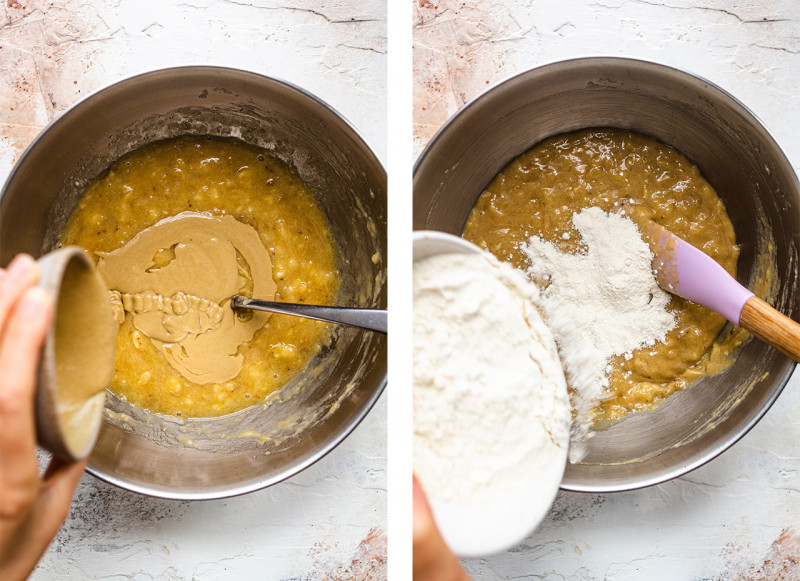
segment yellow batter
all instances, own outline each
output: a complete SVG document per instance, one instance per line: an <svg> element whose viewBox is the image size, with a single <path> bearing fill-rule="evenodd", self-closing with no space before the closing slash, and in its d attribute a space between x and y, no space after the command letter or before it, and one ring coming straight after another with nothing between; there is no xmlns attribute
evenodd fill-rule
<svg viewBox="0 0 800 581"><path fill-rule="evenodd" d="M122 158L86 189L67 225L61 243L83 246L98 260L98 268L112 292L110 298L120 325L112 391L136 405L156 412L187 417L219 416L259 402L298 374L320 349L329 334L327 324L295 317L248 312L234 313L229 306L230 296L235 293L288 302L333 304L338 288L336 250L329 222L315 198L292 169L258 149L232 139L187 136L151 144Z"/></svg>
<svg viewBox="0 0 800 581"><path fill-rule="evenodd" d="M523 270L528 262L520 247L534 234L554 244L563 252L577 253L583 249L580 237L572 226L572 216L587 207L599 207L605 211L619 212L625 204L632 219L650 218L704 251L735 275L738 254L733 227L722 202L694 165L677 151L648 137L620 130L592 129L551 138L519 157L501 172L479 198L466 223L464 237ZM604 424L618 420L631 411L650 408L702 376L717 372L729 364L729 355L744 339L744 332L731 333L721 344L713 344L725 324L725 319L701 306L674 296L668 307L678 322L662 343L635 351L630 359L620 356L612 360L607 397L596 411L597 423Z"/></svg>

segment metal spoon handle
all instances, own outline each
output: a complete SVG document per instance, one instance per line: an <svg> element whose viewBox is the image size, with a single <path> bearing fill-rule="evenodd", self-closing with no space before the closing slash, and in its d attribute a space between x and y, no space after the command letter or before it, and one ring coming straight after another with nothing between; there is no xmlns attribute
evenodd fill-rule
<svg viewBox="0 0 800 581"><path fill-rule="evenodd" d="M387 330L387 311L378 309L368 309L345 307L335 307L277 302L249 298L238 295L234 295L231 299L231 305L233 309L241 308L271 312L302 317L350 326L386 334Z"/></svg>

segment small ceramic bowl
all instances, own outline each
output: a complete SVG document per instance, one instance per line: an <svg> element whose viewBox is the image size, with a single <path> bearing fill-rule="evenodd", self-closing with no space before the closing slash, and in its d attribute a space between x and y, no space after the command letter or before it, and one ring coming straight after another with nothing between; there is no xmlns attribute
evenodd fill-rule
<svg viewBox="0 0 800 581"><path fill-rule="evenodd" d="M436 498L435 491L426 491L431 506L439 529L448 546L460 557L481 557L505 551L527 538L539 525L551 507L561 483L567 459L567 449L565 446L559 453L529 476L526 485L503 496L482 504L471 504L446 501ZM413 259L415 263L436 255L449 254L485 254L483 250L462 238L447 233L434 231L416 231L413 235Z"/></svg>
<svg viewBox="0 0 800 581"><path fill-rule="evenodd" d="M88 457L97 438L102 421L106 389L113 375L116 328L107 295L107 288L85 251L77 247L66 247L46 255L38 260L39 276L38 286L45 290L53 299L54 315L46 340L41 360L36 395L36 416L37 436L41 446L62 459L76 461Z"/></svg>

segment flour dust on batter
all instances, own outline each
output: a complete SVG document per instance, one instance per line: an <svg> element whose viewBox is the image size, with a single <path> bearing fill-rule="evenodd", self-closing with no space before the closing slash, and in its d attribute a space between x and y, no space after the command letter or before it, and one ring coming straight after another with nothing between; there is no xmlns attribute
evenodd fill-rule
<svg viewBox="0 0 800 581"><path fill-rule="evenodd" d="M652 219L705 252L735 276L738 254L733 227L721 200L693 164L676 150L645 136L621 130L593 129L553 137L514 160L493 181L478 200L465 225L464 237L520 269L531 270L531 258L549 256L552 264L564 263L561 255L581 256L623 254L626 237L607 234L592 243L591 249L573 219L591 209L583 218L585 231L596 230L600 219L617 214L627 220ZM675 324L654 326L654 336L636 349L609 358L601 401L592 414L596 428L617 421L632 411L650 409L703 376L718 372L729 364L732 351L744 340L744 333L734 332L715 343L727 321L706 308L672 295L663 309ZM651 301L658 291L642 290L644 303ZM556 279L545 275L544 286ZM595 225L587 224L587 217L594 216ZM570 383L574 394L574 373Z"/></svg>
<svg viewBox="0 0 800 581"><path fill-rule="evenodd" d="M333 304L339 285L336 250L329 222L313 194L292 169L261 150L233 139L186 136L150 144L120 159L86 189L67 225L60 243L82 246L97 260L98 269L110 289L109 299L119 326L112 391L137 406L155 412L186 417L212 417L234 412L259 402L298 375L328 339L328 324L306 319L250 311L234 312L228 304L233 294L309 304Z"/></svg>

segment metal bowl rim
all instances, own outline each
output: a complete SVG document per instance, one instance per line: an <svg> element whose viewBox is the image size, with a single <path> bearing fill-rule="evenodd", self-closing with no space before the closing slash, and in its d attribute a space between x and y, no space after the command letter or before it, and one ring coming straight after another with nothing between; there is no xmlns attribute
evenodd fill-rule
<svg viewBox="0 0 800 581"><path fill-rule="evenodd" d="M46 133L58 127L68 116L77 114L92 104L99 96L119 87L155 77L177 73L218 73L252 78L260 82L276 83L287 88L333 114L374 162L382 180L386 181L385 167L359 131L333 107L315 95L291 82L256 72L233 67L212 65L182 65L149 70L107 83L71 105L43 127L16 161L0 191L0 212L2 208L5 194L21 166ZM320 450L272 478L261 480L256 479L248 484L190 493L139 484L107 473L88 464L86 471L101 480L130 491L149 496L173 500L210 500L234 497L265 488L283 481L301 472L324 457L349 436L372 409L386 387L388 380L387 373L384 373L378 387L346 428L340 432Z"/></svg>
<svg viewBox="0 0 800 581"><path fill-rule="evenodd" d="M698 81L706 85L706 89L717 93L751 123L764 132L765 137L772 142L778 161L789 168L795 191L800 195L800 181L790 161L774 136L757 115L738 99L708 79L686 70L652 60L608 55L593 55L554 60L512 75L485 89L471 99L442 124L418 157L414 165L413 172L414 178L437 143L462 114L477 103L507 84L524 80L528 77L536 77L570 65L595 63L599 66L629 63L635 66L647 66L660 73L664 72L677 73L683 81L693 83ZM797 362L791 361L789 366L766 401L747 422L742 425L724 442L696 455L692 461L643 479L633 479L625 483L609 485L587 484L561 484L560 489L571 492L600 493L621 492L639 489L663 483L685 475L709 462L730 448L749 432L763 417L779 397L795 370Z"/></svg>
<svg viewBox="0 0 800 581"><path fill-rule="evenodd" d="M148 79L152 77L179 72L183 73L200 72L240 75L263 81L271 82L285 87L314 102L334 115L356 139L364 149L375 161L384 181L386 181L386 171L384 165L369 145L360 131L345 117L329 104L312 93L301 87L289 81L254 71L227 66L199 64L194 64L158 68L130 75L117 80L108 82L88 94L74 103L51 120L42 128L28 145L14 164L0 191L0 210L9 184L15 176L19 168L44 135L63 122L67 115L74 115L76 111L87 107L102 94L126 84Z"/></svg>
<svg viewBox="0 0 800 581"><path fill-rule="evenodd" d="M184 492L167 488L158 488L141 484L133 483L125 479L115 477L93 467L90 463L85 470L97 478L115 486L143 495L170 500L216 500L239 496L260 490L282 482L300 473L323 458L344 441L361 423L377 402L387 384L386 373L383 378L378 389L359 412L358 416L341 432L316 453L308 457L302 462L293 465L272 478L262 480L256 479L246 484L196 492Z"/></svg>
<svg viewBox="0 0 800 581"><path fill-rule="evenodd" d="M423 149L414 164L413 173L415 175L434 145L463 112L474 106L478 102L484 100L490 93L494 93L501 87L514 82L521 81L524 77L545 74L551 70L571 65L595 62L599 64L618 64L629 63L635 66L650 66L662 71L669 71L678 74L688 81L699 81L705 84L707 88L718 93L732 105L739 108L744 117L748 118L763 130L768 137L774 142L784 161L792 168L791 164L773 134L753 111L737 98L715 83L696 73L654 60L610 55L573 56L566 59L555 59L525 70L510 75L481 91L461 107L443 123ZM794 180L797 184L797 175Z"/></svg>

